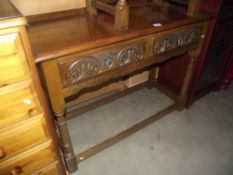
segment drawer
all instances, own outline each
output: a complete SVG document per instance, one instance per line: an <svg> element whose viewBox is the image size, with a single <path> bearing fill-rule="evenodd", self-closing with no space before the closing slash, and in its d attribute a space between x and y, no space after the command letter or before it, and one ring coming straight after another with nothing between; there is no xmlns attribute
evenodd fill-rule
<svg viewBox="0 0 233 175"><path fill-rule="evenodd" d="M19 32L17 30L19 29L14 29L9 31L10 33L3 32L4 30L0 32L0 83L0 87L6 86L6 85L23 80L31 78L30 77L30 75L27 61L26 57L22 43Z"/></svg>
<svg viewBox="0 0 233 175"><path fill-rule="evenodd" d="M0 161L5 159L18 152L26 148L36 144L41 143L46 140L47 136L47 132L43 115L42 114L40 115L32 118L26 121L19 123L16 124L7 128L0 130L0 144L1 150L4 154L4 155L0 157Z"/></svg>
<svg viewBox="0 0 233 175"><path fill-rule="evenodd" d="M59 165L58 162L55 162L51 164L31 174L32 175L60 175L61 173L59 169Z"/></svg>
<svg viewBox="0 0 233 175"><path fill-rule="evenodd" d="M22 153L16 156L6 160L7 161L0 162L0 174L3 175L9 175L16 171L21 172L17 174L24 175L28 175L34 172L55 161L56 161L56 154L52 151L51 146L51 141L47 141L40 145Z"/></svg>
<svg viewBox="0 0 233 175"><path fill-rule="evenodd" d="M200 41L202 33L203 27L201 26L194 26L185 29L181 29L177 30L178 31L163 33L165 34L161 36L163 37L159 37L155 36L154 51L155 55L159 55L166 54L170 52L177 52L178 49L180 49L184 50L183 53L186 51L185 48L186 47L190 46L195 45Z"/></svg>
<svg viewBox="0 0 233 175"><path fill-rule="evenodd" d="M9 86L0 89L0 128L11 125L12 124L37 115L41 113L41 109L38 98L36 95L36 93L32 83L32 81L26 81Z"/></svg>
<svg viewBox="0 0 233 175"><path fill-rule="evenodd" d="M141 39L141 38L134 41L127 42L119 44L116 44L105 47L95 49L85 52L75 54L64 57L58 58L58 64L60 72L60 75L63 87L68 87L68 86L85 80L90 79L100 74L118 69L140 61L146 58L148 51L146 47L146 39Z"/></svg>

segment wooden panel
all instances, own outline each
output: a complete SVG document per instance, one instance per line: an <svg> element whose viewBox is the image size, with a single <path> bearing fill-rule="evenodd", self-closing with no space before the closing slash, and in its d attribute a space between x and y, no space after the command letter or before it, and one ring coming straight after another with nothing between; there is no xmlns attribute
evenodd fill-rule
<svg viewBox="0 0 233 175"><path fill-rule="evenodd" d="M23 120L39 114L40 112L41 114L41 110L38 99L35 93L32 81L26 81L9 86L0 89L0 119L0 128L4 127L5 126L9 126L9 125Z"/></svg>
<svg viewBox="0 0 233 175"><path fill-rule="evenodd" d="M221 8L222 0L203 0L202 2L201 0L200 10L208 13L216 17L217 15L218 17L220 6Z"/></svg>
<svg viewBox="0 0 233 175"><path fill-rule="evenodd" d="M60 174L59 166L58 162L55 162L45 167L44 168L33 173L30 175L56 175Z"/></svg>
<svg viewBox="0 0 233 175"><path fill-rule="evenodd" d="M51 145L51 141L48 141L40 145L22 153L3 162L0 162L0 170L1 174L5 175L12 174L13 171L16 171L16 168L21 171L20 175L27 175L45 166L46 165L51 163L55 161L55 155L52 151L50 145Z"/></svg>
<svg viewBox="0 0 233 175"><path fill-rule="evenodd" d="M65 106L69 107L74 105L77 104L87 101L96 97L101 96L105 94L110 93L116 91L121 91L119 90L123 89L123 82L121 81L117 81L119 82L114 82L108 85L104 86L96 87L90 89L92 90L87 90L81 93L79 97L76 99L66 104L68 105Z"/></svg>
<svg viewBox="0 0 233 175"><path fill-rule="evenodd" d="M184 79L188 64L188 59L189 59L187 54L181 56L171 60L166 64L163 64L160 68L158 80L158 82L167 87L174 92L174 93L179 94L182 87L182 83Z"/></svg>
<svg viewBox="0 0 233 175"><path fill-rule="evenodd" d="M61 11L71 9L80 8L84 8L86 5L85 0L58 0L54 1L40 0L32 0L34 1L28 0L11 0L14 5L25 15L32 15L45 13L57 11Z"/></svg>
<svg viewBox="0 0 233 175"><path fill-rule="evenodd" d="M30 75L26 58L22 44L22 43L18 29L12 29L10 30L1 30L0 33L0 83L0 87L8 85L8 84L16 82L21 80L28 79Z"/></svg>
<svg viewBox="0 0 233 175"><path fill-rule="evenodd" d="M124 83L128 88L135 86L139 84L147 81L148 80L149 72L150 71L145 71L141 73L139 73L137 74L132 76L126 80L125 79Z"/></svg>
<svg viewBox="0 0 233 175"><path fill-rule="evenodd" d="M44 125L44 119L43 114L39 116L35 117L30 120L26 121L27 122L18 123L7 128L0 130L0 145L6 154L7 155L3 158L5 159L14 154L18 151L22 150L33 145L41 142L45 140L47 136L46 129Z"/></svg>

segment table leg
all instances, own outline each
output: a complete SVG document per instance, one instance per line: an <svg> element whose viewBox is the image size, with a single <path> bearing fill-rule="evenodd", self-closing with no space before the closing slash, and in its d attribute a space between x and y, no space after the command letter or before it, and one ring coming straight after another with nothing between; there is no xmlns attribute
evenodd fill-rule
<svg viewBox="0 0 233 175"><path fill-rule="evenodd" d="M65 161L67 168L70 173L76 171L78 167L77 166L76 157L74 153L71 141L69 134L65 117L65 111L61 111L63 112L53 114L56 116L57 124L59 131L62 144L62 149Z"/></svg>
<svg viewBox="0 0 233 175"><path fill-rule="evenodd" d="M44 76L46 83L52 107L56 121L59 132L60 139L61 141L62 151L65 161L67 168L67 169L70 173L75 171L77 170L77 166L76 157L74 153L71 141L69 134L65 117L66 113L65 106L65 102L62 89L60 77L58 76L59 74L58 64L56 60L53 60L45 62L42 65L42 69L45 76Z"/></svg>
<svg viewBox="0 0 233 175"><path fill-rule="evenodd" d="M185 77L183 83L183 84L180 95L179 104L178 110L182 110L185 106L187 102L188 94L191 81L192 78L195 65L196 62L199 54L197 52L193 51L189 52L189 62Z"/></svg>
<svg viewBox="0 0 233 175"><path fill-rule="evenodd" d="M157 68L155 67L154 67L150 69L149 72L148 81L147 85L148 89L151 89L155 87L156 79L156 72Z"/></svg>

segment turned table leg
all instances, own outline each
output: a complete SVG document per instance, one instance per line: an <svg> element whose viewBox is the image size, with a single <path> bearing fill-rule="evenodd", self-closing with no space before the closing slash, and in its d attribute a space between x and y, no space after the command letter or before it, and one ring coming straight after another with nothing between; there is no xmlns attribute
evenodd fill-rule
<svg viewBox="0 0 233 175"><path fill-rule="evenodd" d="M201 38L196 49L192 50L188 52L189 56L189 62L185 77L184 79L182 88L180 94L178 105L178 110L182 110L186 105L187 104L188 96L189 91L191 82L192 79L195 66L196 63L201 52L203 46L206 33L207 32L208 22L205 22L202 33ZM193 1L195 0L190 0Z"/></svg>
<svg viewBox="0 0 233 175"><path fill-rule="evenodd" d="M52 60L50 61L44 62L42 65L42 70L44 74L44 78L46 82L48 92L53 111L54 111L54 115L59 132L58 135L61 141L62 150L63 156L65 160L66 166L68 171L71 173L77 170L77 166L76 157L74 153L71 141L69 134L65 117L66 113L65 106L65 102L62 89L62 84L59 76L59 71L58 67L57 62L56 60Z"/></svg>
<svg viewBox="0 0 233 175"><path fill-rule="evenodd" d="M73 172L77 170L77 166L76 157L74 153L70 137L68 130L66 121L65 116L65 111L63 111L59 113L54 113L54 114L56 118L57 124L59 131L62 147L62 149L63 153L67 168L69 172Z"/></svg>
<svg viewBox="0 0 233 175"><path fill-rule="evenodd" d="M183 83L182 89L181 90L179 102L178 106L178 110L182 110L185 106L187 102L188 94L190 85L192 78L195 65L196 62L199 54L197 54L197 53L193 51L194 52L189 52L189 57L190 55L188 67L186 73Z"/></svg>

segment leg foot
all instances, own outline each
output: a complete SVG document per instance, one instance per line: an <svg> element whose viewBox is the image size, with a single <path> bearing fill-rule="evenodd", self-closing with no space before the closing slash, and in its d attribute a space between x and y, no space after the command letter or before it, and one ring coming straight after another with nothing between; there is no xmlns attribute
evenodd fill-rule
<svg viewBox="0 0 233 175"><path fill-rule="evenodd" d="M71 157L65 157L65 161L67 169L69 172L69 173L76 172L74 171L78 170L78 168L76 160L76 156L74 155L69 156Z"/></svg>

